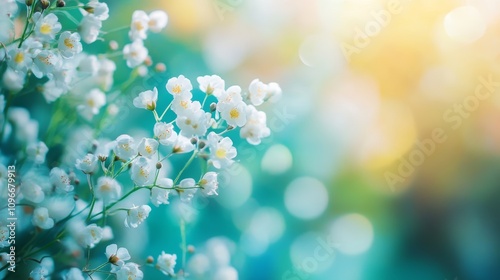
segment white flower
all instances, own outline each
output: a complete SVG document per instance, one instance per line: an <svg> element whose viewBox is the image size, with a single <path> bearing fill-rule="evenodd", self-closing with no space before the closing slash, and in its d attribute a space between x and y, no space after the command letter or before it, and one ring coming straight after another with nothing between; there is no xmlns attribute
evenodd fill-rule
<svg viewBox="0 0 500 280"><path fill-rule="evenodd" d="M63 192L69 192L73 190L74 188L71 184L70 179L66 172L60 168L56 167L50 171L50 183L56 187L59 190Z"/></svg>
<svg viewBox="0 0 500 280"><path fill-rule="evenodd" d="M158 97L158 91L156 87L155 86L153 90L148 90L140 93L139 96L134 98L133 101L133 105L138 108L141 108L146 109L151 111L155 110Z"/></svg>
<svg viewBox="0 0 500 280"><path fill-rule="evenodd" d="M82 45L80 41L81 39L80 35L77 33L72 33L68 31L65 31L60 35L58 43L58 48L60 51L62 56L66 58L71 58L75 55L81 52L82 52Z"/></svg>
<svg viewBox="0 0 500 280"><path fill-rule="evenodd" d="M143 272L140 270L138 265L134 263L130 262L121 267L116 273L117 280L142 280L143 278Z"/></svg>
<svg viewBox="0 0 500 280"><path fill-rule="evenodd" d="M143 205L141 206L134 206L128 210L126 219L125 219L124 223L126 227L128 227L137 228L148 216L151 210L151 207L147 205Z"/></svg>
<svg viewBox="0 0 500 280"><path fill-rule="evenodd" d="M42 202L45 198L45 195L41 186L37 184L34 180L28 179L22 181L20 188L24 198L34 203L38 203Z"/></svg>
<svg viewBox="0 0 500 280"><path fill-rule="evenodd" d="M50 278L50 274L47 270L46 268L41 265L39 266L38 266L30 272L29 279L38 280L45 280Z"/></svg>
<svg viewBox="0 0 500 280"><path fill-rule="evenodd" d="M139 154L148 158L150 158L157 153L159 144L155 139L149 138L143 138L139 144L138 146L138 150Z"/></svg>
<svg viewBox="0 0 500 280"><path fill-rule="evenodd" d="M143 63L146 59L148 55L148 49L143 45L143 41L138 39L134 41L130 44L125 45L123 51L124 58L127 60L127 65L128 67L133 68Z"/></svg>
<svg viewBox="0 0 500 280"><path fill-rule="evenodd" d="M222 137L213 132L210 132L207 137L207 140L210 151L210 156L209 163L213 165L217 169L225 168L229 166L234 162L233 159L237 154L236 148L233 147L233 143L231 139L227 137L222 138Z"/></svg>
<svg viewBox="0 0 500 280"><path fill-rule="evenodd" d="M253 145L257 145L261 143L261 139L270 136L270 129L266 125L266 115L264 112L258 111L254 106L250 105L247 108L247 124L241 128L240 132L240 136L246 139L249 143Z"/></svg>
<svg viewBox="0 0 500 280"><path fill-rule="evenodd" d="M208 95L212 95L212 93L215 97L219 97L222 92L224 91L225 87L225 81L218 76L216 75L209 76L207 75L205 76L201 76L197 78L198 84L199 82L199 89L204 92Z"/></svg>
<svg viewBox="0 0 500 280"><path fill-rule="evenodd" d="M151 190L151 201L154 205L158 207L161 204L169 204L168 197L169 199L169 195L172 190L164 188L172 188L173 186L173 182L171 179L167 178L159 178L156 184L162 188L154 187Z"/></svg>
<svg viewBox="0 0 500 280"><path fill-rule="evenodd" d="M97 0L90 0L85 7L89 10L91 10L91 14L101 21L106 21L109 17L109 9L107 4L106 3L102 3ZM85 9L81 9L82 14L85 15L89 14Z"/></svg>
<svg viewBox="0 0 500 280"><path fill-rule="evenodd" d="M276 83L272 82L268 84L268 94L267 98L272 102L276 102L280 99L282 95L282 91L281 87Z"/></svg>
<svg viewBox="0 0 500 280"><path fill-rule="evenodd" d="M161 254L162 255L159 255L157 259L156 268L163 272L166 275L174 275L174 269L176 264L176 260L177 258L176 254L166 254L163 250Z"/></svg>
<svg viewBox="0 0 500 280"><path fill-rule="evenodd" d="M192 91L193 87L189 79L185 78L183 75L179 75L181 76L170 78L167 82L166 87L167 91L175 97L184 95L188 95L191 94L191 89Z"/></svg>
<svg viewBox="0 0 500 280"><path fill-rule="evenodd" d="M84 75L82 76L95 76L98 74L99 66L100 68L100 63L98 59L95 55L88 55L84 53L80 55L76 57L80 59L80 60L77 67L78 71Z"/></svg>
<svg viewBox="0 0 500 280"><path fill-rule="evenodd" d="M168 18L167 14L163 11L159 10L155 11L154 11L149 14L149 20L148 22L149 30L156 33L160 32L163 28L165 28L168 22Z"/></svg>
<svg viewBox="0 0 500 280"><path fill-rule="evenodd" d="M247 105L242 101L233 102L227 103L219 102L217 105L217 109L221 114L221 118L225 120L228 125L235 127L241 127L245 125L247 121Z"/></svg>
<svg viewBox="0 0 500 280"><path fill-rule="evenodd" d="M258 106L262 104L267 96L268 92L268 85L265 84L258 79L254 79L251 83L249 87L249 94L248 96L250 101L253 105Z"/></svg>
<svg viewBox="0 0 500 280"><path fill-rule="evenodd" d="M174 144L176 140L177 137L177 133L176 133L172 124L163 122L157 122L154 126L154 133L155 137L159 139L159 141L162 145L166 145L169 146Z"/></svg>
<svg viewBox="0 0 500 280"><path fill-rule="evenodd" d="M8 53L8 64L13 70L20 71L24 73L26 73L31 66L33 62L33 58L31 54L29 53L27 49L23 48L12 48Z"/></svg>
<svg viewBox="0 0 500 280"><path fill-rule="evenodd" d="M98 166L98 158L96 155L88 153L83 159L77 159L76 162L75 167L80 170L84 173L87 174L91 174L95 172Z"/></svg>
<svg viewBox="0 0 500 280"><path fill-rule="evenodd" d="M83 276L82 272L79 268L73 267L72 267L64 274L63 279L64 280L85 280L84 276Z"/></svg>
<svg viewBox="0 0 500 280"><path fill-rule="evenodd" d="M131 40L143 40L147 38L147 32L149 25L149 17L144 11L140 10L136 10L132 15L131 28L129 32L129 36Z"/></svg>
<svg viewBox="0 0 500 280"><path fill-rule="evenodd" d="M111 244L106 247L106 251L105 254L109 262L114 265L120 267L124 265L126 260L130 260L131 257L127 249L123 247L118 248L117 244Z"/></svg>
<svg viewBox="0 0 500 280"><path fill-rule="evenodd" d="M37 54L34 59L34 63L31 69L33 73L37 78L41 78L45 75L52 76L52 73L59 69L62 64L62 59L58 54L51 50L43 50Z"/></svg>
<svg viewBox="0 0 500 280"><path fill-rule="evenodd" d="M201 190L202 193L208 196L213 195L218 195L217 190L218 186L217 173L215 172L207 172L202 178L199 184L202 189Z"/></svg>
<svg viewBox="0 0 500 280"><path fill-rule="evenodd" d="M48 151L48 149L44 142L39 141L30 144L27 146L26 151L28 158L34 161L34 163L38 164L42 164L45 162L45 158Z"/></svg>
<svg viewBox="0 0 500 280"><path fill-rule="evenodd" d="M110 177L103 176L98 179L97 184L95 187L94 192L97 199L101 199L105 202L103 203L108 203L114 201L115 201L120 198L122 189L121 185L114 179Z"/></svg>
<svg viewBox="0 0 500 280"><path fill-rule="evenodd" d="M93 116L97 115L99 112L101 107L103 107L106 103L106 95L100 90L96 88L90 91L85 98L85 103L80 105L77 107L81 115L85 118L89 120L91 120Z"/></svg>
<svg viewBox="0 0 500 280"><path fill-rule="evenodd" d="M177 96L175 96L172 102L172 111L173 111L179 116L186 115L188 111L197 110L201 109L201 105L199 101L194 101L193 103L192 99L191 101L192 95L189 91L189 93L183 95Z"/></svg>
<svg viewBox="0 0 500 280"><path fill-rule="evenodd" d="M8 16L2 15L0 13L0 41L3 42L11 42L15 35L15 32L14 23ZM5 54L4 50L0 50L0 59L4 59ZM0 275L1 277L1 273L0 271Z"/></svg>
<svg viewBox="0 0 500 280"><path fill-rule="evenodd" d="M91 224L87 226L86 226L81 233L82 241L84 246L87 247L93 248L95 245L101 241L103 234L103 229L95 224Z"/></svg>
<svg viewBox="0 0 500 280"><path fill-rule="evenodd" d="M185 136L190 137L195 135L200 136L205 134L210 124L211 114L206 112L201 109L193 109L186 111L184 115L177 116L176 122L177 126L181 129L180 133Z"/></svg>
<svg viewBox="0 0 500 280"><path fill-rule="evenodd" d="M131 178L137 186L145 186L150 184L153 182L156 170L149 159L141 156L135 160L132 164L131 171Z"/></svg>
<svg viewBox="0 0 500 280"><path fill-rule="evenodd" d="M123 135L118 136L114 143L114 147L113 150L114 152L119 158L127 160L136 155L137 155L136 146L135 148L134 139L130 136L125 134L121 134Z"/></svg>
<svg viewBox="0 0 500 280"><path fill-rule="evenodd" d="M87 14L89 15L84 16L79 26L79 35L80 33L82 39L85 43L90 44L96 41L99 35L100 30L102 26L102 21L100 20L92 14Z"/></svg>
<svg viewBox="0 0 500 280"><path fill-rule="evenodd" d="M50 103L56 100L62 95L65 93L65 89L57 85L54 79L53 80L49 80L49 81L42 85L42 93L47 103Z"/></svg>
<svg viewBox="0 0 500 280"><path fill-rule="evenodd" d="M177 190L179 194L181 202L186 202L186 203L191 201L198 189L196 186L196 183L194 179L190 178L185 178L187 179L183 179L179 184L179 188L181 188Z"/></svg>
<svg viewBox="0 0 500 280"><path fill-rule="evenodd" d="M54 14L50 13L44 17L40 12L36 12L33 16L36 23L35 26L35 34L40 38L45 41L49 41L54 39L56 34L60 31L62 27L58 21L58 17Z"/></svg>
<svg viewBox="0 0 500 280"><path fill-rule="evenodd" d="M226 104L242 102L243 100L241 94L241 87L237 86L231 86L225 91L221 92L221 93L218 97L217 95L218 102L219 100L218 105L222 103Z"/></svg>
<svg viewBox="0 0 500 280"><path fill-rule="evenodd" d="M4 16L11 17L15 15L18 9L18 8L17 4L15 0L2 0L0 3L2 6L2 10L0 13L1 16Z"/></svg>
<svg viewBox="0 0 500 280"><path fill-rule="evenodd" d="M2 80L3 85L6 89L14 92L18 92L24 87L26 74L25 73L20 71L16 71L9 67L5 70L5 71L3 75Z"/></svg>
<svg viewBox="0 0 500 280"><path fill-rule="evenodd" d="M53 227L54 225L54 221L53 219L49 217L48 209L43 207L39 207L34 210L33 215L32 221L33 225L34 225L42 229L49 229Z"/></svg>
<svg viewBox="0 0 500 280"><path fill-rule="evenodd" d="M195 148L195 146L191 143L190 139L184 136L179 134L173 146L173 148L172 152L175 153L185 153L193 151Z"/></svg>

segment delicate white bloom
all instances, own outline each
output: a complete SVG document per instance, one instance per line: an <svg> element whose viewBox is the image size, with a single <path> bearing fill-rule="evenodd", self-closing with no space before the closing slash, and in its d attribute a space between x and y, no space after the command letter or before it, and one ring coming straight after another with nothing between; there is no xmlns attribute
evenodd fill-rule
<svg viewBox="0 0 500 280"><path fill-rule="evenodd" d="M53 80L49 80L49 81L42 85L42 93L47 103L49 103L53 102L59 98L59 97L65 93L65 89L57 85L54 79Z"/></svg>
<svg viewBox="0 0 500 280"><path fill-rule="evenodd" d="M167 82L166 87L167 91L175 97L184 95L188 95L191 94L191 89L192 91L193 87L189 79L185 78L183 75L179 75L181 76L170 78Z"/></svg>
<svg viewBox="0 0 500 280"><path fill-rule="evenodd" d="M14 70L26 73L31 66L33 62L33 58L31 54L29 53L27 49L23 48L12 48L8 53L8 65Z"/></svg>
<svg viewBox="0 0 500 280"><path fill-rule="evenodd" d="M99 159L107 159L111 150L112 150L115 144L115 142L102 139L101 139L97 141L97 147L95 153L95 154L98 158Z"/></svg>
<svg viewBox="0 0 500 280"><path fill-rule="evenodd" d="M266 124L266 113L259 111L253 106L249 105L247 108L247 124L241 128L240 132L240 136L246 139L250 144L255 145L260 144L262 138L268 137L270 134L270 130Z"/></svg>
<svg viewBox="0 0 500 280"><path fill-rule="evenodd" d="M165 12L160 10L152 11L149 15L149 23L148 21L149 30L156 33L160 32L163 28L165 28L168 22L168 16Z"/></svg>
<svg viewBox="0 0 500 280"><path fill-rule="evenodd" d="M229 166L234 162L233 159L237 154L237 150L233 147L233 143L231 139L227 137L222 138L222 137L213 132L210 132L207 137L207 140L210 151L210 157L209 161L214 167L218 169L225 168Z"/></svg>
<svg viewBox="0 0 500 280"><path fill-rule="evenodd" d="M50 274L47 270L46 268L41 265L39 266L38 266L33 270L30 272L29 279L38 280L45 280L49 278Z"/></svg>
<svg viewBox="0 0 500 280"><path fill-rule="evenodd" d="M272 82L268 84L268 94L267 98L268 98L270 102L276 102L280 99L282 95L282 91L281 87L276 83Z"/></svg>
<svg viewBox="0 0 500 280"><path fill-rule="evenodd" d="M78 56L80 60L77 67L78 71L86 76L95 76L99 73L98 72L100 66L100 63L98 59L95 55L90 55L82 54Z"/></svg>
<svg viewBox="0 0 500 280"><path fill-rule="evenodd" d="M249 87L249 92L248 96L250 101L253 105L257 106L261 105L264 101L268 93L268 85L265 84L258 79L254 79L251 83Z"/></svg>
<svg viewBox="0 0 500 280"><path fill-rule="evenodd" d="M97 75L95 78L95 82L102 90L106 91L110 90L112 86L114 81L113 76L116 69L116 64L111 60L104 57L100 57L99 60L99 66L98 70Z"/></svg>
<svg viewBox="0 0 500 280"><path fill-rule="evenodd" d="M151 160L145 157L141 156L136 159L132 164L131 171L131 178L137 186L145 186L153 183L154 178L156 169L154 167L151 163Z"/></svg>
<svg viewBox="0 0 500 280"><path fill-rule="evenodd" d="M73 190L74 188L71 184L70 179L66 172L60 168L56 167L50 171L50 180L51 184L55 186L58 190L65 192L69 192Z"/></svg>
<svg viewBox="0 0 500 280"><path fill-rule="evenodd" d="M129 32L129 36L131 40L143 40L147 38L147 32L149 25L149 17L144 11L140 10L136 10L132 15L131 28Z"/></svg>
<svg viewBox="0 0 500 280"><path fill-rule="evenodd" d="M179 188L181 188L177 190L179 194L181 202L186 202L186 203L191 201L198 189L196 186L196 183L194 179L190 178L185 178L187 179L183 179L179 184Z"/></svg>
<svg viewBox="0 0 500 280"><path fill-rule="evenodd" d="M42 229L49 229L53 227L54 225L54 221L53 219L49 217L48 209L43 207L39 207L34 210L33 215L32 221L33 225L34 225Z"/></svg>
<svg viewBox="0 0 500 280"><path fill-rule="evenodd" d="M58 22L58 18L54 13L50 13L44 16L39 12L37 12L32 16L36 23L35 26L35 34L43 40L47 41L54 40L55 36L62 28L61 23Z"/></svg>
<svg viewBox="0 0 500 280"><path fill-rule="evenodd" d="M10 246L9 241L9 233L10 233L9 229L5 226L0 226L0 248L8 247Z"/></svg>
<svg viewBox="0 0 500 280"><path fill-rule="evenodd" d="M34 63L31 69L33 73L37 78L41 78L45 75L52 76L52 73L59 69L62 64L62 59L59 54L51 50L43 50L37 54L34 59Z"/></svg>
<svg viewBox="0 0 500 280"><path fill-rule="evenodd" d="M190 111L197 110L201 109L201 105L199 101L194 101L193 103L192 99L191 101L192 95L189 91L189 93L179 96L175 96L172 102L172 111L173 111L179 116L185 115Z"/></svg>
<svg viewBox="0 0 500 280"><path fill-rule="evenodd" d="M119 269L116 273L117 280L142 280L143 278L143 272L140 270L138 265L134 263L130 262L128 263L127 263Z"/></svg>
<svg viewBox="0 0 500 280"><path fill-rule="evenodd" d="M14 38L15 34L14 22L7 16L5 15L0 14L0 41L3 42L9 42ZM4 59L5 52L4 50L0 50L0 60ZM1 273L0 271L0 275L1 277Z"/></svg>
<svg viewBox="0 0 500 280"><path fill-rule="evenodd" d="M34 161L34 163L38 164L42 164L45 162L45 158L48 151L48 149L44 142L39 141L30 144L27 146L26 151L27 154L29 159Z"/></svg>
<svg viewBox="0 0 500 280"><path fill-rule="evenodd" d="M225 91L221 92L221 94L217 97L219 102L218 101L218 106L223 103L225 104L238 103L243 101L241 94L241 87L237 86L231 86Z"/></svg>
<svg viewBox="0 0 500 280"><path fill-rule="evenodd" d="M1 14L0 15L3 16L10 17L14 16L17 12L18 8L17 4L15 0L2 0L0 3L2 6L2 11L0 11Z"/></svg>
<svg viewBox="0 0 500 280"><path fill-rule="evenodd" d="M138 97L135 97L133 101L133 105L138 108L141 108L146 109L151 111L155 110L158 97L158 91L156 87L152 90L148 90L140 93Z"/></svg>
<svg viewBox="0 0 500 280"><path fill-rule="evenodd" d="M176 254L166 254L163 250L161 254L162 255L159 255L157 259L156 268L163 272L166 275L174 275L174 269L176 264L176 260L177 258Z"/></svg>
<svg viewBox="0 0 500 280"><path fill-rule="evenodd" d="M154 133L155 137L159 139L159 142L163 145L172 146L175 142L177 137L177 133L176 133L172 124L163 122L157 122L154 126Z"/></svg>
<svg viewBox="0 0 500 280"><path fill-rule="evenodd" d="M103 229L95 224L91 224L87 226L86 226L81 233L82 241L84 246L92 248L101 241L103 233Z"/></svg>
<svg viewBox="0 0 500 280"><path fill-rule="evenodd" d="M225 88L225 81L218 76L216 75L209 76L207 75L205 76L201 76L197 78L197 80L199 84L199 89L204 92L208 95L213 95L218 98L224 90Z"/></svg>
<svg viewBox="0 0 500 280"><path fill-rule="evenodd" d="M41 186L37 184L34 180L28 179L22 181L20 188L24 198L34 203L38 203L42 202L45 198L45 195Z"/></svg>
<svg viewBox="0 0 500 280"><path fill-rule="evenodd" d="M159 144L155 139L149 138L143 138L139 144L138 147L138 153L145 157L150 158L157 153Z"/></svg>
<svg viewBox="0 0 500 280"><path fill-rule="evenodd" d="M159 178L156 184L162 188L154 187L151 190L151 201L154 205L158 207L161 204L169 204L168 197L169 199L169 195L172 190L164 188L172 188L173 186L173 182L171 179L167 178Z"/></svg>
<svg viewBox="0 0 500 280"><path fill-rule="evenodd" d="M241 127L245 125L247 121L247 105L242 101L235 102L227 103L219 102L217 105L217 109L221 114L221 118L225 120L228 125L235 127Z"/></svg>
<svg viewBox="0 0 500 280"><path fill-rule="evenodd" d="M148 50L144 45L142 40L136 40L129 44L125 45L123 51L124 58L127 60L127 66L131 68L133 68L143 63L146 59L148 55Z"/></svg>
<svg viewBox="0 0 500 280"><path fill-rule="evenodd" d="M83 159L77 159L76 162L75 167L80 170L84 173L86 174L90 174L94 173L97 169L98 165L98 158L96 155L88 153Z"/></svg>
<svg viewBox="0 0 500 280"><path fill-rule="evenodd" d="M127 215L127 216L124 223L126 227L128 227L137 228L148 216L151 210L151 207L147 205L143 205L141 206L134 206L128 210Z"/></svg>
<svg viewBox="0 0 500 280"><path fill-rule="evenodd" d="M190 139L184 136L179 134L177 138L176 139L174 146L173 144L173 148L172 152L175 153L185 153L193 151L195 148L195 146L191 143Z"/></svg>
<svg viewBox="0 0 500 280"><path fill-rule="evenodd" d="M181 129L181 134L188 137L195 136L195 135L200 136L205 134L210 124L211 114L206 112L201 109L196 109L192 108L194 109L187 110L184 115L177 116L176 122L177 126Z"/></svg>
<svg viewBox="0 0 500 280"><path fill-rule="evenodd" d="M62 56L66 58L71 58L75 55L81 52L82 52L82 45L80 41L81 39L80 35L77 33L72 33L68 31L64 31L66 32L61 33L58 43L58 48L60 51Z"/></svg>
<svg viewBox="0 0 500 280"><path fill-rule="evenodd" d="M8 67L5 71L2 78L2 83L4 87L8 90L15 92L19 92L24 86L25 80L26 75L25 72L19 71L14 71L12 68Z"/></svg>
<svg viewBox="0 0 500 280"><path fill-rule="evenodd" d="M82 272L79 268L73 267L72 266L63 276L63 280L85 280L85 279Z"/></svg>
<svg viewBox="0 0 500 280"><path fill-rule="evenodd" d="M143 77L144 77L148 74L148 70L149 71L147 66L143 65L140 65L138 66L136 71L137 71L138 76Z"/></svg>
<svg viewBox="0 0 500 280"><path fill-rule="evenodd" d="M106 241L113 240L114 238L114 236L112 228L108 225L109 226L104 226L103 231L102 237L102 241Z"/></svg>
<svg viewBox="0 0 500 280"><path fill-rule="evenodd" d="M106 247L106 251L105 254L109 262L114 265L120 267L124 265L126 260L130 260L131 257L127 249L123 247L118 248L117 244L111 244Z"/></svg>
<svg viewBox="0 0 500 280"><path fill-rule="evenodd" d="M217 191L218 187L217 173L215 172L207 172L202 178L199 184L202 189L201 190L202 193L208 196L213 195L218 195Z"/></svg>
<svg viewBox="0 0 500 280"><path fill-rule="evenodd" d="M120 198L122 190L122 188L120 184L114 179L110 177L103 176L98 179L94 190L96 198L98 199L102 199L105 203L107 203L115 201Z"/></svg>
<svg viewBox="0 0 500 280"><path fill-rule="evenodd" d="M87 3L86 8L92 11L91 14L101 21L106 21L109 17L109 9L107 4L102 2L100 2L97 0L91 0ZM85 10L84 9L80 9L83 15L88 15L89 13Z"/></svg>
<svg viewBox="0 0 500 280"><path fill-rule="evenodd" d="M100 90L96 88L90 91L85 98L85 102L77 107L81 115L85 118L89 120L90 120L96 115L99 113L101 107L103 107L106 103L106 95Z"/></svg>
<svg viewBox="0 0 500 280"><path fill-rule="evenodd" d="M115 145L113 149L114 152L119 158L127 160L138 154L137 153L136 148L134 143L134 139L130 136L125 134L121 134L123 135L118 136L114 143L115 143Z"/></svg>
<svg viewBox="0 0 500 280"><path fill-rule="evenodd" d="M79 35L80 33L82 39L85 43L90 44L96 41L99 35L100 30L102 26L102 21L100 20L92 14L87 14L89 15L84 16L79 26Z"/></svg>

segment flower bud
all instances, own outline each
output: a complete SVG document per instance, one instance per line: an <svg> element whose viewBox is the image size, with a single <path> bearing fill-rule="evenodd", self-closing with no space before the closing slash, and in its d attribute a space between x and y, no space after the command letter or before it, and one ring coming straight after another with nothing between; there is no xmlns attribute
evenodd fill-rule
<svg viewBox="0 0 500 280"><path fill-rule="evenodd" d="M228 132L229 131L235 128L234 126L230 125L228 125L227 128Z"/></svg>
<svg viewBox="0 0 500 280"><path fill-rule="evenodd" d="M159 169L163 168L162 167L162 163L161 162L157 162L156 164L156 168Z"/></svg>
<svg viewBox="0 0 500 280"><path fill-rule="evenodd" d="M111 264L116 264L120 259L115 255L111 255L108 260Z"/></svg>
<svg viewBox="0 0 500 280"><path fill-rule="evenodd" d="M193 145L197 143L198 141L198 139L194 137L190 139L191 144L193 144Z"/></svg>
<svg viewBox="0 0 500 280"><path fill-rule="evenodd" d="M99 155L98 158L101 162L105 162L107 159L107 157L105 156Z"/></svg>
<svg viewBox="0 0 500 280"><path fill-rule="evenodd" d="M94 7L88 6L84 6L83 9L87 12L93 14L94 12Z"/></svg>
<svg viewBox="0 0 500 280"><path fill-rule="evenodd" d="M166 70L166 65L163 63L157 63L155 66L155 71L158 72L165 72Z"/></svg>
<svg viewBox="0 0 500 280"><path fill-rule="evenodd" d="M57 0L56 6L59 7L65 7L66 4L65 1L61 0Z"/></svg>
<svg viewBox="0 0 500 280"><path fill-rule="evenodd" d="M146 263L149 264L153 264L154 262L154 258L152 256L148 256L146 260Z"/></svg>
<svg viewBox="0 0 500 280"><path fill-rule="evenodd" d="M144 62L145 65L147 66L151 66L153 63L152 58L149 56L147 56Z"/></svg>
<svg viewBox="0 0 500 280"><path fill-rule="evenodd" d="M44 9L44 10L48 8L50 5L50 1L48 0L42 0L40 1L42 9Z"/></svg>
<svg viewBox="0 0 500 280"><path fill-rule="evenodd" d="M211 103L210 106L210 111L213 112L216 110L217 106L217 104L215 103Z"/></svg>
<svg viewBox="0 0 500 280"><path fill-rule="evenodd" d="M111 40L109 43L109 48L112 50L118 50L119 46L118 42L114 40Z"/></svg>
<svg viewBox="0 0 500 280"><path fill-rule="evenodd" d="M195 252L195 247L192 245L188 245L187 247L187 251L192 254Z"/></svg>
<svg viewBox="0 0 500 280"><path fill-rule="evenodd" d="M79 196L75 194L73 197L74 200L77 201L79 200Z"/></svg>
<svg viewBox="0 0 500 280"><path fill-rule="evenodd" d="M32 6L33 2L33 0L26 0L25 3L28 7Z"/></svg>
<svg viewBox="0 0 500 280"><path fill-rule="evenodd" d="M74 182L74 183L77 187L80 183L80 180L79 179L75 179Z"/></svg>
<svg viewBox="0 0 500 280"><path fill-rule="evenodd" d="M199 141L198 143L198 147L199 149L203 149L206 145L207 144L203 141Z"/></svg>

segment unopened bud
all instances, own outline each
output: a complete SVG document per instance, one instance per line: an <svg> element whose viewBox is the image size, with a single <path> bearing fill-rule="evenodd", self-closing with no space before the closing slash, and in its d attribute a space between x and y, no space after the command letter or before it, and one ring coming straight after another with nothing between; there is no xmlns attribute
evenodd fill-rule
<svg viewBox="0 0 500 280"><path fill-rule="evenodd" d="M48 0L42 0L40 1L42 9L44 9L44 10L48 8L50 5L50 1Z"/></svg>
<svg viewBox="0 0 500 280"><path fill-rule="evenodd" d="M162 167L162 163L161 162L157 162L156 164L156 168L159 169L163 168Z"/></svg>
<svg viewBox="0 0 500 280"><path fill-rule="evenodd" d="M75 201L79 200L79 196L75 194L73 197L73 198Z"/></svg>
<svg viewBox="0 0 500 280"><path fill-rule="evenodd" d="M80 180L79 179L75 179L74 182L74 183L77 187L80 183Z"/></svg>
<svg viewBox="0 0 500 280"><path fill-rule="evenodd" d="M235 128L234 126L230 125L228 125L227 128L228 132L229 131Z"/></svg>
<svg viewBox="0 0 500 280"><path fill-rule="evenodd" d="M146 263L151 264L155 263L154 262L154 258L152 256L148 256L146 260Z"/></svg>
<svg viewBox="0 0 500 280"><path fill-rule="evenodd" d="M165 72L166 70L166 65L163 63L157 63L155 66L155 71L158 72Z"/></svg>
<svg viewBox="0 0 500 280"><path fill-rule="evenodd" d="M193 145L197 143L198 141L198 139L194 137L190 139L191 144L193 144Z"/></svg>
<svg viewBox="0 0 500 280"><path fill-rule="evenodd" d="M94 8L90 6L87 6L83 7L84 10L89 13L93 14L94 12Z"/></svg>
<svg viewBox="0 0 500 280"><path fill-rule="evenodd" d="M115 255L111 255L108 260L111 264L116 264L120 259Z"/></svg>
<svg viewBox="0 0 500 280"><path fill-rule="evenodd" d="M203 149L206 145L207 144L203 141L199 141L198 143L198 147L199 149Z"/></svg>
<svg viewBox="0 0 500 280"><path fill-rule="evenodd" d="M61 0L57 0L56 6L59 7L64 7L66 5L65 1Z"/></svg>
<svg viewBox="0 0 500 280"><path fill-rule="evenodd" d="M144 62L145 65L147 66L151 66L153 63L152 58L149 56L147 56Z"/></svg>
<svg viewBox="0 0 500 280"><path fill-rule="evenodd" d="M33 0L26 0L25 3L28 7L32 6L33 2Z"/></svg>
<svg viewBox="0 0 500 280"><path fill-rule="evenodd" d="M118 42L114 40L111 40L109 43L109 48L112 50L118 50L119 46Z"/></svg>
<svg viewBox="0 0 500 280"><path fill-rule="evenodd" d="M107 160L107 156L99 155L98 158L101 162L105 162Z"/></svg>
<svg viewBox="0 0 500 280"><path fill-rule="evenodd" d="M187 251L192 254L195 252L195 247L192 245L188 245L187 247Z"/></svg>
<svg viewBox="0 0 500 280"><path fill-rule="evenodd" d="M210 106L210 111L213 112L216 110L217 106L217 104L215 103L211 103Z"/></svg>

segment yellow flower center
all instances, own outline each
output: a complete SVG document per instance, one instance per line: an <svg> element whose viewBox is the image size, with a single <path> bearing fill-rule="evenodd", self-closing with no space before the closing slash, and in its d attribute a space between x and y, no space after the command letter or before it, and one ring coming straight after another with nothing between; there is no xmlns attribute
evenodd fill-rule
<svg viewBox="0 0 500 280"><path fill-rule="evenodd" d="M42 24L40 28L40 32L45 35L50 34L52 30L52 28L49 24L45 23L43 24Z"/></svg>
<svg viewBox="0 0 500 280"><path fill-rule="evenodd" d="M221 158L225 158L225 157L227 153L225 149L219 148L218 150L217 148L215 155L217 156L215 157Z"/></svg>
<svg viewBox="0 0 500 280"><path fill-rule="evenodd" d="M181 86L180 85L176 85L172 88L172 92L176 94L179 94L182 90Z"/></svg>
<svg viewBox="0 0 500 280"><path fill-rule="evenodd" d="M139 21L135 21L137 22L134 22L134 26L137 31L140 31L144 29L144 28L143 24Z"/></svg>
<svg viewBox="0 0 500 280"><path fill-rule="evenodd" d="M231 119L235 119L239 117L240 113L239 112L236 108L234 108L230 111L229 115L230 114Z"/></svg>
<svg viewBox="0 0 500 280"><path fill-rule="evenodd" d="M64 45L69 48L71 49L75 48L74 47L73 41L69 38L66 38L65 40L64 38Z"/></svg>
<svg viewBox="0 0 500 280"><path fill-rule="evenodd" d="M151 146L150 147L149 145L145 147L145 149L147 153L151 154L153 150Z"/></svg>
<svg viewBox="0 0 500 280"><path fill-rule="evenodd" d="M23 62L24 58L24 54L22 52L18 52L14 57L14 61L19 64L19 63Z"/></svg>

